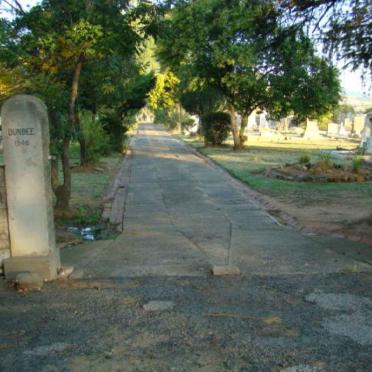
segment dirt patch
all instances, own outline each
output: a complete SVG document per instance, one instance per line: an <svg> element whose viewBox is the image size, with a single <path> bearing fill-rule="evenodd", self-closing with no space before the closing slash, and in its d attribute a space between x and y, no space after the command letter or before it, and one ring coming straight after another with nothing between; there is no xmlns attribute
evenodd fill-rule
<svg viewBox="0 0 372 372"><path fill-rule="evenodd" d="M288 164L281 167L271 168L263 172L265 176L278 179L299 182L364 182L372 180L372 167L365 165L359 169L355 170L335 164L328 164L320 162L314 164L309 163L307 164Z"/></svg>
<svg viewBox="0 0 372 372"><path fill-rule="evenodd" d="M291 225L305 232L325 234L330 234L352 240L372 244L372 225L371 220L372 216L371 212L366 212L365 206L360 205L359 201L350 199L345 204L339 203L332 203L310 206L303 208L288 200L282 201L273 200L272 198L264 197L270 199L270 205L276 207L271 209L275 211L274 216L279 219L281 223Z"/></svg>
<svg viewBox="0 0 372 372"><path fill-rule="evenodd" d="M313 204L304 206L298 203L297 197L289 197L275 198L258 192L250 188L242 182L242 190L258 203L281 224L290 226L298 230L308 233L331 235L365 243L372 244L372 208L366 208L365 199L361 199L350 197L346 199L340 196L340 200L331 201L328 197L321 201L319 200Z"/></svg>

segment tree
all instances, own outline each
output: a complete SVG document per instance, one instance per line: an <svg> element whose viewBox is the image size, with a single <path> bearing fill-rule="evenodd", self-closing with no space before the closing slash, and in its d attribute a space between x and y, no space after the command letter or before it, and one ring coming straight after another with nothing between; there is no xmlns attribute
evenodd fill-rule
<svg viewBox="0 0 372 372"><path fill-rule="evenodd" d="M51 105L51 121L59 127L58 147L61 156L63 172L63 184L55 188L57 199L57 205L62 208L68 208L71 191L71 177L68 147L75 132L81 146L81 160L84 164L85 147L83 133L79 126L78 103L81 79L86 68L92 63L100 63L106 58L115 56L116 60L129 61L135 54L138 43L144 36L140 33L139 20L146 12L149 6L142 3L135 9L129 8L127 1L109 1L105 2L85 0L67 0L62 2L57 0L44 0L40 5L33 8L28 12L18 7L16 3L12 3L17 15L12 25L12 36L6 40L7 48L11 57L7 59L7 65L23 66L27 77L31 80L49 81L53 87L42 84L35 87L30 83L27 89L30 93L39 94L47 103L60 96L54 88L69 85L68 102L63 99L65 107ZM151 13L143 23L145 28L151 21ZM96 71L105 69L102 64ZM62 89L65 98L67 89ZM52 97L47 96L52 93Z"/></svg>
<svg viewBox="0 0 372 372"><path fill-rule="evenodd" d="M151 91L149 95L149 105L151 109L155 110L161 107L162 108L169 109L175 107L177 103L177 86L179 83L179 79L170 71L166 71L162 73L160 71L156 76L156 82L154 87Z"/></svg>
<svg viewBox="0 0 372 372"><path fill-rule="evenodd" d="M267 110L274 115L285 115L292 112L301 116L312 116L322 113L337 104L340 89L336 70L316 55L312 44L303 32L287 28L280 24L280 15L274 1L258 1L196 0L189 2L179 2L164 20L159 52L161 60L179 76L185 65L192 66L194 77L221 92L225 98L231 117L231 127L235 149L240 148L244 143L243 131L250 113L257 108ZM240 133L236 120L236 112L242 116L243 122Z"/></svg>
<svg viewBox="0 0 372 372"><path fill-rule="evenodd" d="M318 42L322 43L325 51L330 55L335 54L338 59L354 69L361 67L371 76L372 70L372 4L370 0L288 0L277 3L285 21L292 24L292 27L306 28L307 32Z"/></svg>

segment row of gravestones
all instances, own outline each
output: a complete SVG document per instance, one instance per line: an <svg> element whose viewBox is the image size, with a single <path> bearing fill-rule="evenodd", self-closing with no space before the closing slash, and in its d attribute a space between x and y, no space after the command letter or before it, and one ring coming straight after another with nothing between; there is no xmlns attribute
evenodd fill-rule
<svg viewBox="0 0 372 372"><path fill-rule="evenodd" d="M328 136L335 137L348 137L354 135L359 137L363 137L364 133L369 127L368 119L370 114L362 115L356 116L352 118L346 118L341 124L335 123L329 123L327 132Z"/></svg>
<svg viewBox="0 0 372 372"><path fill-rule="evenodd" d="M341 124L333 123L329 123L327 134L334 136L347 137L353 134L361 137L364 127L365 129L366 115L357 115L352 118L345 118ZM291 117L284 118L279 121L268 120L265 112L258 114L254 112L248 118L247 131L255 130L262 131L273 130L286 131L289 129L291 121ZM308 120L307 124L309 127L307 131L310 137L319 135L319 130L316 121ZM237 117L237 123L240 124L241 119L239 115Z"/></svg>
<svg viewBox="0 0 372 372"><path fill-rule="evenodd" d="M55 241L55 233L53 217L52 194L50 178L49 129L47 110L44 104L37 98L25 95L19 95L10 99L3 104L1 112L1 119L3 139L3 146L5 169L0 170L0 264L6 277L11 280L16 279L18 274L27 272L37 275L43 280L50 280L56 278L60 265L60 257Z"/></svg>
<svg viewBox="0 0 372 372"><path fill-rule="evenodd" d="M335 123L330 123L328 126L327 135L330 137L334 137L345 138L349 137L353 134L361 138L361 146L365 148L367 154L372 154L371 140L372 136L372 112L365 115L358 115L353 118L346 118L343 123L339 124ZM257 129L263 133L271 129L275 129L279 128L284 131L288 130L289 126L290 118L283 119L278 123L267 120L264 114L252 115L248 118L248 123L247 130ZM303 137L310 139L319 137L320 135L319 127L317 121L313 120L307 120L305 132L303 133Z"/></svg>

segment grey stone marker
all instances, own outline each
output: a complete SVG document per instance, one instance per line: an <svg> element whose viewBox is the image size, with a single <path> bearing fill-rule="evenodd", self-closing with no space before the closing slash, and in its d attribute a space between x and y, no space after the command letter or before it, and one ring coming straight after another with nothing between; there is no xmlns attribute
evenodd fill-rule
<svg viewBox="0 0 372 372"><path fill-rule="evenodd" d="M35 97L26 95L16 95L4 103L1 114L2 121L6 183L7 193L11 257L4 261L4 269L7 279L13 279L21 272L29 272L37 274L44 280L48 280L56 278L60 262L59 252L56 247L53 214L49 151L49 127L47 110L42 101Z"/></svg>
<svg viewBox="0 0 372 372"><path fill-rule="evenodd" d="M306 128L303 137L306 138L316 138L320 136L318 124L319 123L315 120L311 120L307 119L306 124Z"/></svg>

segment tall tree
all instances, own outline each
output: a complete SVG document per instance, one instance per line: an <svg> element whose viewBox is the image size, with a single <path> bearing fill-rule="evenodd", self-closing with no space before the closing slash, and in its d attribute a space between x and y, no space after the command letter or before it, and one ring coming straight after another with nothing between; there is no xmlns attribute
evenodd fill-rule
<svg viewBox="0 0 372 372"><path fill-rule="evenodd" d="M76 131L83 150L84 146L83 136L78 124L78 108L77 103L79 96L81 77L90 62L100 63L109 56L113 56L124 61L132 58L135 54L138 43L144 36L143 30L139 28L138 21L146 12L149 6L140 2L138 8L130 8L127 1L115 1L67 0L62 2L58 0L44 0L40 5L33 8L28 12L19 9L12 28L14 32L7 42L9 51L18 48L18 52L14 54L13 65L25 66L29 76L46 76L50 82L57 85L69 86L69 98L64 111L67 115L66 125L62 125L60 147L63 172L63 184L56 187L57 203L60 208L68 208L71 192L71 177L69 155L69 147L73 132ZM61 125L61 110L52 115L57 125ZM50 90L40 91L29 89L29 91L38 93L43 97L48 94ZM81 150L82 162L84 162L84 151ZM151 21L151 19L144 22L144 27Z"/></svg>
<svg viewBox="0 0 372 372"><path fill-rule="evenodd" d="M195 0L189 2L181 1L170 12L163 24L163 32L160 42L159 54L163 62L168 65L177 73L186 65L191 65L196 79L203 80L223 93L231 116L231 128L236 149L243 145L244 137L240 132L235 118L237 112L246 120L250 113L257 108L263 109L284 115L290 112L304 116L313 116L337 104L340 86L337 77L337 71L323 60L316 56L311 42L302 32L281 25L280 14L274 2L267 0L263 1L253 0Z"/></svg>
<svg viewBox="0 0 372 372"><path fill-rule="evenodd" d="M350 67L354 70L361 67L371 78L372 70L372 2L368 0L286 0L278 3L278 7L286 23L290 23L294 27L299 27L305 29L310 37L321 43L324 47L324 51L330 56L334 56L345 65Z"/></svg>

